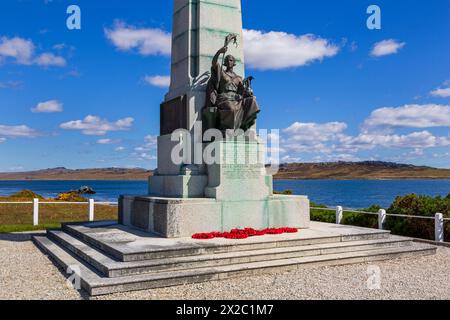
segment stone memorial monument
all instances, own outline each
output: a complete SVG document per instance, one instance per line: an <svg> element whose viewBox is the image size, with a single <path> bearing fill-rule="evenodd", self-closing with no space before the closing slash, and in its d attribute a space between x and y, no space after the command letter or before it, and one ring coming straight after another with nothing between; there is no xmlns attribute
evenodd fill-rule
<svg viewBox="0 0 450 320"><path fill-rule="evenodd" d="M266 147L256 134L256 121L260 108L251 88L252 77L244 79L244 61L242 27L241 0L174 0L171 78L170 88L160 109L161 125L158 141L158 169L149 179L149 191L147 196L124 196L120 198L119 222L124 225L138 228L168 238L190 237L194 233L218 231L228 231L234 228L247 228L263 229L271 227L286 227L309 228L309 200L304 196L274 196L272 176L266 172Z"/></svg>
<svg viewBox="0 0 450 320"><path fill-rule="evenodd" d="M46 236L38 235L32 237L36 245L75 280L75 284L92 296L251 276L266 272L296 270L299 265L331 265L362 263L401 257L435 254L436 246L416 243L407 238L391 236L389 231L315 222L310 222L308 198L303 196L288 196L274 195L272 177L266 170L264 139L256 134L256 119L265 106L258 103L251 87L251 77L245 79L240 0L175 0L174 15L171 86L161 106L161 133L158 139L158 169L149 180L149 190L146 196L121 196L119 206L119 221L107 221L63 223L61 229L47 231ZM217 238L206 241L191 238L194 233L225 232L235 228L267 229L287 227L305 229L295 233L251 237L240 240Z"/></svg>

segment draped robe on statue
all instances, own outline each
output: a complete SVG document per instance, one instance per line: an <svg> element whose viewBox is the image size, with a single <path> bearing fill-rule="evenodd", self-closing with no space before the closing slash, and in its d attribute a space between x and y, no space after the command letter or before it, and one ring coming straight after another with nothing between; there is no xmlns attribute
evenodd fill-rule
<svg viewBox="0 0 450 320"><path fill-rule="evenodd" d="M222 68L219 64L212 67L212 75L209 81L207 91L207 98L206 107L204 113L205 129L215 128L223 131L230 130L241 130L246 131L253 127L256 121L257 114L261 111L250 87L246 87L242 78L233 72L228 72Z"/></svg>

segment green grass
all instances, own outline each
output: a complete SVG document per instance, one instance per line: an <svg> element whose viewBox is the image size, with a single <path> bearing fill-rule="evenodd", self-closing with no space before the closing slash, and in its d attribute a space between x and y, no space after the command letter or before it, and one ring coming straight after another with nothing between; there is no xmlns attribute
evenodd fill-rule
<svg viewBox="0 0 450 320"><path fill-rule="evenodd" d="M19 232L25 231L44 230L48 228L59 228L62 222L80 222L88 220L88 205L84 204L77 205L61 203L57 205L53 204L47 204L41 203L39 210L39 221L40 225L36 227L32 225L33 220L32 205L24 204L1 204L0 200L0 233ZM115 206L101 205L95 205L95 221L106 220L118 220L118 208Z"/></svg>
<svg viewBox="0 0 450 320"><path fill-rule="evenodd" d="M9 225L0 225L0 234L3 233L23 232L34 231L39 231L49 229L56 229L61 227L61 224L54 223L56 224L44 224L36 226L31 225L33 224Z"/></svg>
<svg viewBox="0 0 450 320"><path fill-rule="evenodd" d="M67 197L62 200L45 199L41 196L29 190L24 190L12 196L0 196L0 233L23 232L30 231L43 230L51 228L61 228L61 223L68 222L80 222L88 220L88 212L89 206L85 203L85 199L74 194L63 194ZM95 205L95 221L106 220L118 220L118 210L117 206L103 205ZM39 226L33 226L33 204L24 204L15 202L30 202L35 198L40 198L39 211ZM81 202L78 204L70 204L64 203L65 201L74 202ZM51 204L45 202L58 202L58 204Z"/></svg>

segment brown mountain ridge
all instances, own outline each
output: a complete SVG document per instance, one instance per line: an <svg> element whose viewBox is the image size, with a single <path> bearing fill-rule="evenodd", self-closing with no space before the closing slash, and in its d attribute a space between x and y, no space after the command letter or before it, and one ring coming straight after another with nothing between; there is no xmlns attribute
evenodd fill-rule
<svg viewBox="0 0 450 320"><path fill-rule="evenodd" d="M6 181L19 180L82 180L146 180L152 173L153 171L139 168L128 169L126 168L106 168L78 169L74 170L61 167L54 168L25 172L20 172L0 173L0 180Z"/></svg>
<svg viewBox="0 0 450 320"><path fill-rule="evenodd" d="M319 179L342 180L368 180L411 179L450 179L450 169L441 169L423 166L416 166L412 165L387 162L369 161L363 162L342 162L320 163L294 163L281 165L274 179ZM153 174L152 170L137 168L131 169L121 168L78 169L74 170L61 167L35 171L25 172L16 172L0 173L0 180L8 181L17 180L131 180L146 180L149 176Z"/></svg>
<svg viewBox="0 0 450 320"><path fill-rule="evenodd" d="M441 169L423 166L417 166L406 164L401 164L388 162L372 161L366 161L362 162L343 162L321 163L294 163L281 165L278 173L275 179L319 179L342 180L367 180L424 179L450 179L450 169Z"/></svg>

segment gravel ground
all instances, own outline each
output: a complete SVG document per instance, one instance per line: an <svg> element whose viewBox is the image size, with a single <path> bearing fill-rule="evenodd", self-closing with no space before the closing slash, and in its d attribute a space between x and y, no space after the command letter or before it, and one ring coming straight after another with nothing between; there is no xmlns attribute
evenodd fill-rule
<svg viewBox="0 0 450 320"><path fill-rule="evenodd" d="M441 247L436 256L419 257L356 265L329 267L307 267L294 272L263 275L245 279L235 279L217 282L195 284L161 289L110 295L96 298L98 299L216 299L237 300L246 299L267 300L290 299L298 300L321 299L450 299L450 248ZM0 236L0 299L83 299L87 297L66 286L64 277L52 263L34 245L26 235L10 236ZM381 290L369 290L367 284L369 266L378 266L381 271Z"/></svg>
<svg viewBox="0 0 450 320"><path fill-rule="evenodd" d="M79 293L67 286L65 278L62 274L46 256L31 242L30 235L23 234L23 235L0 234L0 300L17 299L37 300L54 299L80 299Z"/></svg>

